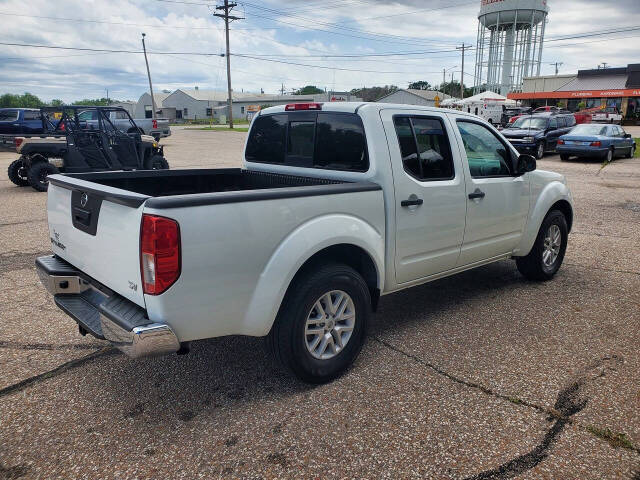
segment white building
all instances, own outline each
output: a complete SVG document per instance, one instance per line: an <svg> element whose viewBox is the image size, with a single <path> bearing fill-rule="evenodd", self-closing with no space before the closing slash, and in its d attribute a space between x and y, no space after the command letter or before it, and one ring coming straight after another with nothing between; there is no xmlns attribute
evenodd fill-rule
<svg viewBox="0 0 640 480"><path fill-rule="evenodd" d="M406 89L400 89L377 100L377 102L403 104L429 106L435 106L435 97L438 96L440 101L451 98L451 96L438 91L428 90Z"/></svg>
<svg viewBox="0 0 640 480"><path fill-rule="evenodd" d="M151 96L147 91L141 95L135 107L133 118L152 118L152 105ZM161 93L154 93L154 97L156 105L156 109L159 110L162 108L163 101L169 96L169 93L159 92Z"/></svg>
<svg viewBox="0 0 640 480"><path fill-rule="evenodd" d="M137 103L133 101L127 101L129 100L125 101L121 101L110 104L110 106L119 107L123 108L124 109L133 117L135 117L135 111Z"/></svg>

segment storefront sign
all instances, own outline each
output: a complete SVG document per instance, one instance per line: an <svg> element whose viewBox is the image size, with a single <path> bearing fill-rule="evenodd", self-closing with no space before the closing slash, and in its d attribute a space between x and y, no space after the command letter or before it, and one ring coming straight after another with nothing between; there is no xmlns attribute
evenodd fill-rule
<svg viewBox="0 0 640 480"><path fill-rule="evenodd" d="M615 90L598 90L576 91L562 91L540 92L507 93L507 97L515 100L557 98L555 99L572 98L592 98L615 97L629 97L640 96L640 90L635 89L617 89Z"/></svg>

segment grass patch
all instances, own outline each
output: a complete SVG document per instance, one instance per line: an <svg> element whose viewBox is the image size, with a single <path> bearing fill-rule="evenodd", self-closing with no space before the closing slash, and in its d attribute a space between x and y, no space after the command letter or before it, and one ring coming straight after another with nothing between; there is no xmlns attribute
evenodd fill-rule
<svg viewBox="0 0 640 480"><path fill-rule="evenodd" d="M608 442L612 447L617 448L621 447L630 450L636 450L634 446L628 437L623 433L616 433L612 432L609 428L601 428L591 425L586 427L587 431L597 437Z"/></svg>
<svg viewBox="0 0 640 480"><path fill-rule="evenodd" d="M634 156L635 158L639 158L640 156L640 138L634 138L634 140L636 144L636 148Z"/></svg>

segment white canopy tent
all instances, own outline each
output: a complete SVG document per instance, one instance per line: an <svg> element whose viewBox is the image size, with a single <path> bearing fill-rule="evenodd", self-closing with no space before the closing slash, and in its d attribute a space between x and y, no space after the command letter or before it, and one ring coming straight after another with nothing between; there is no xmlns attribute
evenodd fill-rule
<svg viewBox="0 0 640 480"><path fill-rule="evenodd" d="M485 91L459 101L458 103L464 105L479 103L494 102L499 103L503 103L506 105L515 105L516 102L504 96L491 91Z"/></svg>

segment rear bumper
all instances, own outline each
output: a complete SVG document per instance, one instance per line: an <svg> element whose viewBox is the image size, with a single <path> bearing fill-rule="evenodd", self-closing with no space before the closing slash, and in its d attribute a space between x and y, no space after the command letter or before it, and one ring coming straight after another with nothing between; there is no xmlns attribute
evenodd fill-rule
<svg viewBox="0 0 640 480"><path fill-rule="evenodd" d="M599 158L603 158L607 155L608 148L591 147L587 146L573 145L558 145L557 148L558 153L563 154L576 156L581 157Z"/></svg>
<svg viewBox="0 0 640 480"><path fill-rule="evenodd" d="M55 304L75 320L83 333L89 333L98 338L106 340L130 357L140 357L166 354L176 352L180 347L180 343L171 328L167 324L150 322L144 309L91 279L57 256L51 255L36 258L36 268L41 281L45 287L54 296Z"/></svg>

